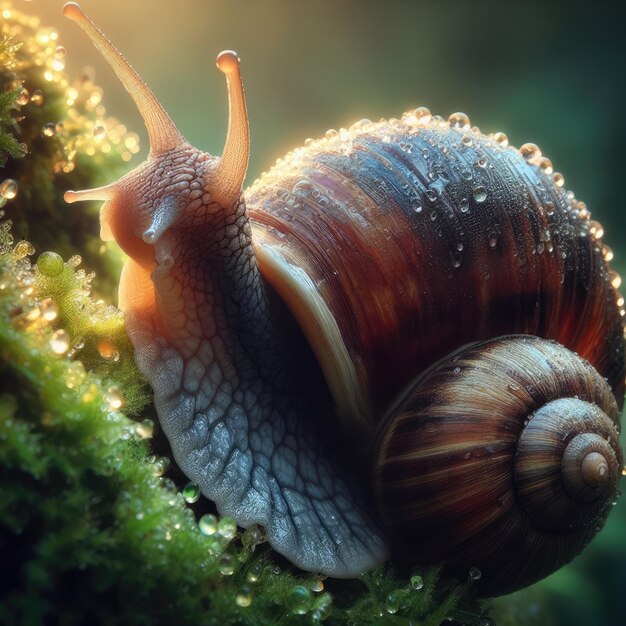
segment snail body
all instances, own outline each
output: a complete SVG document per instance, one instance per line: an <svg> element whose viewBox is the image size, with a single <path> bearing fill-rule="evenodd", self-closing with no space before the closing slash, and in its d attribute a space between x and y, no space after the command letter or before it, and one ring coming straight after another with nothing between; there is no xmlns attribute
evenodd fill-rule
<svg viewBox="0 0 626 626"><path fill-rule="evenodd" d="M230 106L228 135L221 159L198 151L182 137L149 89L75 3L63 10L85 30L126 85L144 117L152 149L146 162L118 181L99 189L66 193L66 200L103 199L101 235L115 239L130 257L123 271L119 293L138 365L152 385L159 420L179 466L219 508L244 527L262 523L274 548L300 567L338 577L353 577L393 555L413 566L445 560L453 573L481 568L480 593L504 593L543 577L579 553L602 523L616 494L621 464L618 415L624 388L624 344L619 277L609 269L598 223L590 220L586 207L562 189L562 179L532 143L518 151L507 146L503 135L484 136L460 113L445 121L420 108L396 120L364 121L295 150L242 194L249 146L247 117L238 60L232 51L218 56L218 66L227 76ZM277 293L315 354L336 408L337 421L316 415L315 390L307 389L295 340L287 332L270 294ZM356 450L348 464L344 458L348 446Z"/></svg>

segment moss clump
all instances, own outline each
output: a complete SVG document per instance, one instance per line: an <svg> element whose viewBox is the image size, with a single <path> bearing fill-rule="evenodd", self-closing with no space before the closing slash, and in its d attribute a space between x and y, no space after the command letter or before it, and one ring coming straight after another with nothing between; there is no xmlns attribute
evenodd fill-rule
<svg viewBox="0 0 626 626"><path fill-rule="evenodd" d="M100 278L99 289L108 296L114 294L114 281L110 278L117 275L120 265L120 254L112 248L103 245L98 236L97 204L72 208L63 201L64 190L97 186L121 174L134 153L139 151L138 137L117 120L106 116L102 90L94 81L93 75L88 72L72 81L65 71L65 52L54 29L42 27L36 17L23 14L7 3L0 2L0 94L0 159L27 154L23 159L10 159L5 163L1 180L9 179L17 182L17 193L4 208L13 222L14 236L29 240L38 250L53 249L66 258L79 249L88 267L97 270Z"/></svg>

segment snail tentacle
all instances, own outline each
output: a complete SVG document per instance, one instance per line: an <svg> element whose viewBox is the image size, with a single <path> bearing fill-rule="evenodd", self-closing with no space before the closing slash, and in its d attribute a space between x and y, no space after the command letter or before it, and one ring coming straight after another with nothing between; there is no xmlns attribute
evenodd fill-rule
<svg viewBox="0 0 626 626"><path fill-rule="evenodd" d="M148 134L152 153L162 153L187 143L172 121L168 114L150 89L124 57L75 2L70 2L64 5L63 11L64 15L79 25L89 37L93 44L110 65L135 102L145 124Z"/></svg>
<svg viewBox="0 0 626 626"><path fill-rule="evenodd" d="M240 198L248 165L250 148L249 127L244 90L240 72L240 62L236 52L228 50L220 53L217 58L216 65L226 75L229 103L229 120L226 140L222 155L208 185L213 197L221 206L226 207L230 206Z"/></svg>

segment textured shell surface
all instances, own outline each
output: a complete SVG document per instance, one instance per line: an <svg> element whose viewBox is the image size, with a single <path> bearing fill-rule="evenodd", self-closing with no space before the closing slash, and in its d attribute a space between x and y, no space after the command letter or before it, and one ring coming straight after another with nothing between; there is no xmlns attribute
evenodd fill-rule
<svg viewBox="0 0 626 626"><path fill-rule="evenodd" d="M621 404L624 375L624 343L616 276L604 259L600 224L591 220L586 206L563 188L563 179L534 145L512 148L501 134L485 136L460 113L446 121L420 108L398 119L360 122L347 130L329 131L324 139L309 142L288 155L252 185L246 195L261 270L295 313L318 357L342 416L366 438L397 393L415 376L443 356L470 342L510 333L523 333L556 340L591 362L609 382Z"/></svg>
<svg viewBox="0 0 626 626"><path fill-rule="evenodd" d="M615 499L623 458L619 443L619 409L610 388L589 363L554 342L534 337L517 335L496 338L464 347L426 370L392 408L373 448L374 490L385 525L404 559L412 563L437 562L441 557L441 546L446 546L447 566L461 577L471 564L482 571L481 592L501 594L527 585L553 572L581 551L603 524ZM596 454L603 464L602 472L581 475L582 460L592 462Z"/></svg>

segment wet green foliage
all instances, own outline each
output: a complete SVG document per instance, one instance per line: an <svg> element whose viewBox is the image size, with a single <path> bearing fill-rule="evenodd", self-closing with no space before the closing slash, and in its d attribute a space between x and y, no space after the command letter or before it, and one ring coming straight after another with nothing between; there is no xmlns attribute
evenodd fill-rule
<svg viewBox="0 0 626 626"><path fill-rule="evenodd" d="M21 92L21 88L17 88L12 90L2 91L0 94L0 167L4 166L8 157L18 158L24 155L26 150L25 146L19 143L12 132L14 129L14 122L12 116L12 111L18 107L17 101ZM0 68L10 68L19 45L14 43L8 36L0 36Z"/></svg>
<svg viewBox="0 0 626 626"><path fill-rule="evenodd" d="M97 204L70 207L63 200L63 190L96 186L122 173L132 154L127 144L136 152L137 138L115 119L107 118L105 109L101 102L102 92L88 72L71 81L65 71L65 49L59 45L56 30L41 27L37 18L23 14L8 5L1 4L2 20L0 27L0 165L3 169L1 181L8 179L17 182L17 193L4 208L12 220L14 236L27 239L38 249L53 249L66 257L80 250L88 266L99 271L101 292L111 294L115 291L111 278L120 268L119 254L104 246L98 237ZM104 135L97 132L100 127L105 130Z"/></svg>

